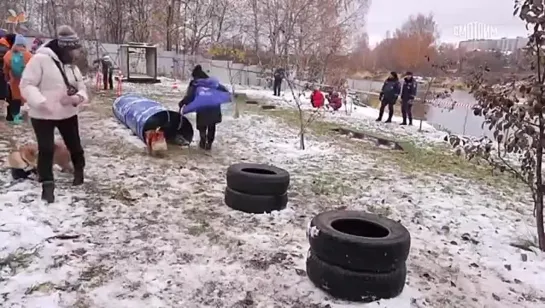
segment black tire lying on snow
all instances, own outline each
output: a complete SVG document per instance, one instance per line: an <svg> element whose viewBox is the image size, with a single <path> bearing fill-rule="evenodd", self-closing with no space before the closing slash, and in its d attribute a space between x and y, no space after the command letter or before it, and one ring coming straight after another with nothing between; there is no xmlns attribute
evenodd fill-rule
<svg viewBox="0 0 545 308"><path fill-rule="evenodd" d="M252 195L239 192L229 187L227 187L225 191L225 204L231 208L239 211L256 214L268 213L285 209L288 199L287 193L276 196L270 196Z"/></svg>
<svg viewBox="0 0 545 308"><path fill-rule="evenodd" d="M358 272L347 270L337 266L329 264L320 259L311 249L306 262L306 268L307 274L311 282L317 287L334 297L340 299L357 302L371 302L376 300L393 298L401 294L404 288L407 272L405 264L401 264L398 268L391 272L387 273L380 273Z"/></svg>
<svg viewBox="0 0 545 308"><path fill-rule="evenodd" d="M276 196L285 194L290 183L290 175L286 170L273 166L262 164L239 163L229 166L227 172L227 186L236 191L251 195Z"/></svg>
<svg viewBox="0 0 545 308"><path fill-rule="evenodd" d="M410 248L410 233L403 225L390 219L359 211L332 210L322 213L314 217L310 223L307 233L311 249L320 259L330 264L339 266L347 270L375 272L376 273L393 271L407 260Z"/></svg>

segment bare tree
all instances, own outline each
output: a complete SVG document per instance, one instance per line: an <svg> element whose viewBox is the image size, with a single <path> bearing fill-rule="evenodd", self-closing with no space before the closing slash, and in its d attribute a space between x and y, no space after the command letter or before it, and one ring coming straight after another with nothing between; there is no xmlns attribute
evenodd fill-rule
<svg viewBox="0 0 545 308"><path fill-rule="evenodd" d="M294 104L297 110L299 130L298 134L299 138L299 146L301 150L305 150L306 146L305 137L310 125L319 118L323 116L323 109L318 109L306 110L305 105L302 101L306 87L301 85L297 85L295 81L288 76L286 79L291 96L294 100Z"/></svg>
<svg viewBox="0 0 545 308"><path fill-rule="evenodd" d="M545 11L543 1L516 0L514 14L526 23L528 28L532 30L526 50L533 57L532 68L533 74L523 79L503 78L500 82L490 74L489 69L485 66L470 76L469 85L474 96L478 102L474 109L474 114L484 116L485 120L483 124L493 131L494 141L485 141L467 143L463 142L451 142L459 154L465 151L468 158L478 157L485 160L493 167L503 172L509 172L528 186L533 199L534 213L536 217L538 245L541 250L545 252L545 235L543 222L543 207L545 188L543 181L543 149L545 145L545 120L544 116L545 100L545 64L543 59L545 43ZM455 140L463 140L460 138L451 138ZM461 146L464 151L459 150Z"/></svg>

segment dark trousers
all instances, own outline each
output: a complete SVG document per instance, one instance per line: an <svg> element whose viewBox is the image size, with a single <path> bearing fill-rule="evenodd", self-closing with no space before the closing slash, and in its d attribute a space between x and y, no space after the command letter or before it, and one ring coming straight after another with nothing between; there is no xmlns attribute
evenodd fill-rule
<svg viewBox="0 0 545 308"><path fill-rule="evenodd" d="M9 87L8 83L3 77L4 72L0 72L0 100L7 100L9 95L8 93L9 89Z"/></svg>
<svg viewBox="0 0 545 308"><path fill-rule="evenodd" d="M53 164L55 148L54 133L54 129L57 128L63 139L66 146L70 153L73 166L75 170L83 170L85 165L84 152L81 143L79 133L78 117L74 116L70 118L59 120L49 120L32 118L31 121L36 137L38 145L38 164L37 169L40 182L54 181L53 172Z"/></svg>
<svg viewBox="0 0 545 308"><path fill-rule="evenodd" d="M8 94L6 100L8 104L7 106L6 115L6 120L8 121L12 121L14 120L14 116L18 115L20 113L22 101L17 99L18 100L14 100L12 97L11 92L8 86Z"/></svg>
<svg viewBox="0 0 545 308"><path fill-rule="evenodd" d="M379 111L379 116L377 120L382 120L382 119L386 106L388 106L389 113L388 120L389 121L391 121L394 113L394 103L390 103L382 101L381 104Z"/></svg>
<svg viewBox="0 0 545 308"><path fill-rule="evenodd" d="M407 124L407 120L408 118L408 123L412 125L412 101L410 100L402 100L401 107L403 122L403 123Z"/></svg>
<svg viewBox="0 0 545 308"><path fill-rule="evenodd" d="M103 82L104 90L108 90L108 85L109 87L109 89L114 89L113 84L113 73L112 71L108 71L104 72L103 70Z"/></svg>
<svg viewBox="0 0 545 308"><path fill-rule="evenodd" d="M203 126L198 126L197 129L199 130L200 136L200 140L201 144L208 143L208 144L212 144L215 138L216 130L216 124L211 124L213 125Z"/></svg>
<svg viewBox="0 0 545 308"><path fill-rule="evenodd" d="M276 96L280 96L282 80L281 78L275 78L273 83L273 87L274 95Z"/></svg>

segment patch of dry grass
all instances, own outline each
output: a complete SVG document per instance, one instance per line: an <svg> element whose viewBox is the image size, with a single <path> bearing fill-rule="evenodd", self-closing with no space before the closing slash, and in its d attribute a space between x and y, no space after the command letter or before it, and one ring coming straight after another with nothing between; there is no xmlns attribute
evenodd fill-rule
<svg viewBox="0 0 545 308"><path fill-rule="evenodd" d="M339 134L332 130L340 126L330 122L318 120L311 123L308 128L313 134L325 138L333 138L339 142L343 142L344 146L351 147L356 151L373 157L381 164L395 165L410 174L416 172L434 174L444 174L479 181L495 187L508 185L517 187L522 186L517 180L506 174L497 174L486 163L478 164L468 161L462 157L457 156L445 146L434 144L419 146L410 141L400 139L395 141L402 145L405 151L392 150L379 147L369 142L363 142L357 139L339 138ZM287 109L261 110L259 106L243 104L243 111L253 113L272 116L297 129L299 124L297 111ZM361 131L367 135L388 139L392 138L381 136L375 132ZM344 126L346 128L358 131L359 129Z"/></svg>

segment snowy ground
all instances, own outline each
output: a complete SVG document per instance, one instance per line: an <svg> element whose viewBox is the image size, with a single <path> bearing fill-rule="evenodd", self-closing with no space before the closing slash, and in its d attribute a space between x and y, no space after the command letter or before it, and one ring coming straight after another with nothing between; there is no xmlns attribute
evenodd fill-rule
<svg viewBox="0 0 545 308"><path fill-rule="evenodd" d="M337 112L325 112L321 118L323 121L349 125L355 128L365 130L371 130L386 136L394 136L409 139L418 143L424 142L429 143L443 142L444 132L439 131L429 124L424 121L422 124L422 130L419 131L419 121L415 121L415 126L400 126L402 119L398 116L394 116L392 124L386 124L382 122L378 123L368 120L375 120L378 116L378 110L372 108L355 106L351 103L349 98L349 106L348 110L343 108ZM289 89L285 89L280 97L273 96L272 90L263 90L263 88L236 86L236 93L244 93L251 99L267 100L271 104L284 108L296 108L296 103ZM188 84L176 83L172 80L164 79L161 87L151 86L137 89L138 92L146 92L160 95L166 91L173 93L184 91ZM307 90L301 98L302 108L306 110L312 110L310 102L310 92ZM129 84L127 91L133 91ZM178 89L173 89L174 83ZM386 114L383 120L387 118Z"/></svg>
<svg viewBox="0 0 545 308"><path fill-rule="evenodd" d="M297 150L297 135L293 128L261 114L244 112L238 120L226 115L218 131L218 137L211 155L206 155L195 149L173 149L165 159L147 157L141 143L111 117L110 102L96 96L94 103L81 114L81 127L87 159L87 182L83 188L72 189L69 177L58 176L58 203L46 205L39 200L39 187L33 182L10 184L6 171L0 177L0 307L189 307L291 307L295 308L356 307L465 307L543 307L545 303L545 256L541 253L514 248L510 243L533 239L535 225L526 192L510 189L500 190L449 174L404 173L398 165L383 165L376 155L389 155L389 151L367 148L341 138L309 135L307 151ZM308 247L304 229L313 215L331 208L357 209L385 215L402 222L412 233L412 247L408 262L409 274L404 293L396 299L364 305L354 305L334 300L315 288L305 276L305 258ZM223 204L226 170L229 164L242 161L272 163L291 172L290 202L286 210L268 215L251 215L232 211ZM29 127L3 128L0 150L4 159L10 148L7 136L14 136L19 142L33 138ZM381 125L364 116L352 118L328 115L327 121L341 121L371 128ZM433 140L441 134L431 129L416 136L409 128L404 135ZM157 91L172 105L178 99L167 87L156 87ZM393 129L400 135L404 130L396 125Z"/></svg>

